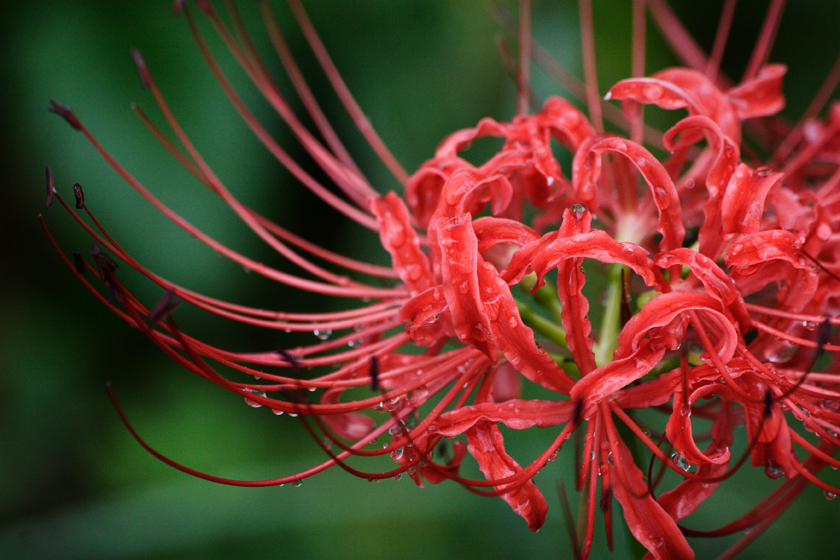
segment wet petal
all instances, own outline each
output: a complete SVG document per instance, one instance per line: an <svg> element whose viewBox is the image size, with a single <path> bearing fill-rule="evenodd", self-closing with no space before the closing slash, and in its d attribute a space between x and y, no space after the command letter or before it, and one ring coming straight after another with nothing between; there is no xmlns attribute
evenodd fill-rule
<svg viewBox="0 0 840 560"><path fill-rule="evenodd" d="M502 435L496 425L486 422L481 422L466 431L469 452L476 460L480 469L488 481L506 478L514 475L522 470L518 463L506 454ZM514 512L526 519L530 531L536 531L543 525L548 508L546 501L533 481L529 480L520 486L500 496L511 506Z"/></svg>
<svg viewBox="0 0 840 560"><path fill-rule="evenodd" d="M426 290L434 284L427 256L420 250L420 239L411 225L410 216L404 202L394 192L390 192L386 195L371 201L371 210L376 215L379 226L380 239L384 248L391 254L393 267L413 295Z"/></svg>
<svg viewBox="0 0 840 560"><path fill-rule="evenodd" d="M453 437L465 432L480 422L501 422L509 428L519 430L535 427L545 427L562 425L572 420L574 412L574 404L571 400L557 401L511 399L502 403L483 403L459 408L445 413L430 426L430 430L446 437Z"/></svg>
<svg viewBox="0 0 840 560"><path fill-rule="evenodd" d="M656 560L689 560L694 558L694 553L673 518L653 498L649 492L641 471L635 464L632 456L624 443L617 440L623 476L613 476L613 493L623 508L625 520L632 534L649 552ZM629 487L624 484L625 479Z"/></svg>

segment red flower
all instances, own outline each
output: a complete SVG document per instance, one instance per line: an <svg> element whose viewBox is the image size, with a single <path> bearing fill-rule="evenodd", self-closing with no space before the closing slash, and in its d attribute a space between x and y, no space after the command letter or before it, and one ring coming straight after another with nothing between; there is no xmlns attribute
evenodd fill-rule
<svg viewBox="0 0 840 560"><path fill-rule="evenodd" d="M602 508L611 544L612 497L620 503L629 530L654 558L692 558L687 536L727 534L769 525L810 481L832 495L838 491L815 476L823 465L840 466L833 457L840 418L833 352L840 349L829 342L840 290L836 216L840 109L833 108L825 122L810 121L787 131L785 142L769 132L762 137L771 159L743 155L742 122L775 114L782 106L782 65L752 65L741 83L731 88L675 24L665 3L651 0L652 14L667 23L666 33L695 68L674 68L616 83L605 98L621 101L631 138L603 132L600 103L594 97L594 62L587 2L581 3L590 120L570 102L550 97L534 115L523 110L508 123L486 119L443 140L433 158L409 177L366 124L297 2L291 2L296 18L361 131L405 188L405 195L376 193L341 146L298 73L266 3L261 3L270 35L324 141L299 123L247 40L232 2L229 6L238 41L207 2L197 2L240 63L339 191L339 196L304 171L268 135L224 79L188 10L183 8L198 45L232 102L263 143L300 182L345 216L377 232L392 261L391 269L351 260L304 241L239 202L213 173L175 120L139 54L134 54L144 85L150 89L184 151L180 152L142 113L137 112L164 145L260 237L307 273L300 277L264 266L216 241L165 206L105 152L72 111L54 102L51 109L79 129L134 188L181 227L245 268L294 287L325 295L374 300L351 310L326 313L283 313L218 301L157 277L129 256L91 214L79 186L76 207L87 211L93 227L74 214L95 240L92 272L110 288L108 299L80 275L91 266L77 254L72 265L88 289L187 369L244 397L248 404L300 416L329 459L304 472L266 481L233 481L195 472L160 455L136 436L152 453L181 470L227 484L264 485L294 482L336 465L356 475L375 479L409 474L418 485L452 479L477 492L502 497L535 531L543 524L548 505L533 479L576 431L584 439L578 481L585 512L583 544L576 554L586 558L592 545L596 508ZM267 328L315 332L319 344L248 355L213 347L183 333L170 316L179 300L226 318ZM786 479L766 502L719 530L705 533L678 525L748 459L771 477ZM506 452L500 424L512 429L549 428L554 442L523 467ZM150 310L121 283L123 274L101 248L161 286L168 294ZM643 104L689 112L663 135L643 128ZM473 141L486 135L503 139L500 151L478 166L458 155ZM396 463L385 472L364 472L349 462L356 456L387 455ZM653 460L682 476L683 481L661 494ZM665 412L657 439L633 412L647 409ZM584 272L602 275L607 300L595 307ZM487 480L463 479L458 470L469 452ZM524 3L519 44L524 62L530 51L528 4ZM375 280L363 283L315 264L305 254ZM641 65L644 12L637 11L634 68ZM820 438L817 444L790 428L789 419L798 419ZM571 168L563 170L551 146L555 140L571 155ZM520 64L520 109L527 107L527 64ZM460 434L445 462L435 458L434 449ZM244 374L232 380L224 377L209 364L213 361ZM746 454L735 460L730 450L736 438L748 441ZM329 374L306 376L301 367L332 366ZM661 161L644 145L664 147L671 155ZM712 426L709 435L696 432L696 417ZM639 439L625 442L616 419ZM594 307L601 324L594 330L588 314ZM48 194L72 210L53 189L49 174ZM382 449L372 443L387 433L391 441ZM786 125L774 120L764 128L780 131ZM771 10L765 32L779 23ZM761 60L767 45L759 45L754 60ZM730 553L755 538L756 530Z"/></svg>

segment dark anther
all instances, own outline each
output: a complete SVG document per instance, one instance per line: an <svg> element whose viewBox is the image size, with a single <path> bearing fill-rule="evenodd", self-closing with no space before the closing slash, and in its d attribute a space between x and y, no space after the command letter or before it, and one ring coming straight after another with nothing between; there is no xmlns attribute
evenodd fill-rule
<svg viewBox="0 0 840 560"><path fill-rule="evenodd" d="M138 71L140 78L143 89L149 89L149 77L148 70L144 61L141 54L137 48L132 47L130 50L131 55L134 61Z"/></svg>
<svg viewBox="0 0 840 560"><path fill-rule="evenodd" d="M582 421L583 411L584 407L584 403L583 399L579 399L574 402L574 406L572 418L572 425L576 427L579 426Z"/></svg>
<svg viewBox="0 0 840 560"><path fill-rule="evenodd" d="M73 190L76 203L76 209L83 209L85 204L84 192L80 184L76 183L73 187Z"/></svg>
<svg viewBox="0 0 840 560"><path fill-rule="evenodd" d="M283 348L278 345L275 350L277 354L278 354L292 367L295 377L299 377L301 369L299 362L296 357Z"/></svg>
<svg viewBox="0 0 840 560"><path fill-rule="evenodd" d="M622 291L621 295L620 318L621 324L624 325L631 319L630 300L630 271L625 267L621 267L621 281Z"/></svg>
<svg viewBox="0 0 840 560"><path fill-rule="evenodd" d="M306 405L310 404L308 400L302 395L300 390L297 391L287 387L283 387L285 388L280 389L281 394L290 402L298 404Z"/></svg>
<svg viewBox="0 0 840 560"><path fill-rule="evenodd" d="M825 350L825 346L829 341L831 329L830 317L825 317L821 323L818 331L815 361L821 357Z"/></svg>
<svg viewBox="0 0 840 560"><path fill-rule="evenodd" d="M74 261L75 269L78 274L83 274L86 268L85 262L81 254L77 252L73 251L71 253L73 257Z"/></svg>
<svg viewBox="0 0 840 560"><path fill-rule="evenodd" d="M839 276L827 268L816 258L811 255L805 251L800 249L801 254L807 258L812 262L820 269L831 277L836 281L840 282L840 276Z"/></svg>
<svg viewBox="0 0 840 560"><path fill-rule="evenodd" d="M439 457L443 458L447 457L449 451L448 446L446 440L441 440L437 446L436 451Z"/></svg>
<svg viewBox="0 0 840 560"><path fill-rule="evenodd" d="M82 126L80 122L70 109L60 104L53 100L50 100L50 106L47 110L64 118L70 126L77 130L81 130Z"/></svg>
<svg viewBox="0 0 840 560"><path fill-rule="evenodd" d="M611 489L607 489L606 491L602 491L602 496L599 505L603 512L607 512L609 510L611 502Z"/></svg>
<svg viewBox="0 0 840 560"><path fill-rule="evenodd" d="M369 369L371 381L371 390L376 392L379 388L379 372L378 359L376 355L371 356Z"/></svg>
<svg viewBox="0 0 840 560"><path fill-rule="evenodd" d="M150 326L154 326L159 322L169 316L170 313L181 303L181 299L175 294L174 289L170 289L149 311L147 317Z"/></svg>
<svg viewBox="0 0 840 560"><path fill-rule="evenodd" d="M772 417L772 409L774 402L773 394L771 390L767 388L764 393L763 406L763 418L766 419Z"/></svg>
<svg viewBox="0 0 840 560"><path fill-rule="evenodd" d="M92 241L91 250L91 254L97 267L101 279L110 287L110 294L108 303L111 304L115 301L122 304L122 299L116 287L115 275L116 263L107 255L101 252L97 244Z"/></svg>
<svg viewBox="0 0 840 560"><path fill-rule="evenodd" d="M53 179L51 171L49 167L47 167L46 170L47 196L46 203L46 207L48 210L51 206L54 192L55 192Z"/></svg>

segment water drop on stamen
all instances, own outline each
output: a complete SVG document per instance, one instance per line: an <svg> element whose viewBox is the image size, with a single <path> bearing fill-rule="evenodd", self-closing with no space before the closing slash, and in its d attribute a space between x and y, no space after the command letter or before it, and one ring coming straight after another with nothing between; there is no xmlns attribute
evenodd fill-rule
<svg viewBox="0 0 840 560"><path fill-rule="evenodd" d="M332 329L322 329L324 330L315 329L313 332L314 335L321 340L326 340L330 337L332 333Z"/></svg>
<svg viewBox="0 0 840 560"><path fill-rule="evenodd" d="M260 403L250 399L248 397L244 397L245 403L252 407L256 408L263 407ZM249 393L262 397L266 397L265 393L256 389L251 389Z"/></svg>
<svg viewBox="0 0 840 560"><path fill-rule="evenodd" d="M765 469L765 473L769 478L774 479L778 479L782 477L784 473L782 469L772 460L768 460Z"/></svg>
<svg viewBox="0 0 840 560"><path fill-rule="evenodd" d="M832 492L826 491L824 493L824 497L828 500L833 500L836 498L836 494Z"/></svg>
<svg viewBox="0 0 840 560"><path fill-rule="evenodd" d="M302 481L300 480L294 480L292 483L293 486L295 487L299 487L302 485Z"/></svg>
<svg viewBox="0 0 840 560"><path fill-rule="evenodd" d="M690 462L683 457L683 456L676 452L674 452L671 457L675 465L685 471L688 472L692 466Z"/></svg>

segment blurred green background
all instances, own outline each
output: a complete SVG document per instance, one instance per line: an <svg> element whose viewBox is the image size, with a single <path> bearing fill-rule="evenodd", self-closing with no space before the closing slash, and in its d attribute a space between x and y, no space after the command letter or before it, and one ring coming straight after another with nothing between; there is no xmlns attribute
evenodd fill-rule
<svg viewBox="0 0 840 560"><path fill-rule="evenodd" d="M184 216L233 247L274 266L285 266L166 154L128 108L135 101L163 126L149 93L142 90L127 49L138 46L176 114L211 166L237 196L308 239L373 261L387 262L373 237L322 208L274 162L233 111L198 54L183 18L173 15L170 1L36 0L5 5L0 25L0 106L4 200L0 230L5 248L0 271L0 558L502 558L565 558L570 551L554 488L555 479L571 480L571 448L537 477L552 509L544 529L533 535L501 500L477 497L451 483L419 490L409 480L369 483L335 470L305 481L300 488L241 489L212 484L175 471L144 452L121 425L104 391L109 379L134 425L157 449L194 468L222 476L250 479L287 475L321 461L321 455L294 421L245 406L242 400L177 368L159 350L93 299L57 257L35 218L41 212L64 249L88 253L89 241L57 204L45 213L44 166L51 166L59 192L70 199L73 182L84 185L88 205L136 260L173 281L222 299L292 311L326 309L332 302L283 289L222 259L170 224L130 189L77 132L45 110L51 97L68 106L131 173ZM503 33L486 1L307 1L306 7L348 85L390 148L410 172L431 155L439 139L488 115L503 120L512 116L515 91L494 46ZM772 59L791 65L786 84L791 119L801 112L840 50L838 8L824 3L790 0ZM829 557L838 544L840 506L811 488L770 531L743 553L742 558ZM326 110L373 183L382 193L398 186L368 150L330 91L283 5L276 6L278 18ZM594 2L601 90L629 73L629 2ZM549 50L580 75L576 2L536 2L534 32ZM311 342L277 333L237 328L181 308L177 316L188 331L229 348L254 351ZM744 471L690 520L693 527L713 527L754 505L773 486L761 473ZM739 76L763 16L765 2L741 1L724 69ZM215 51L251 109L289 152L305 163L301 150L222 49ZM705 46L713 38L721 1L681 1L678 11ZM508 447L522 463L534 457L546 434L516 434ZM654 30L650 29L648 72L673 63ZM271 52L250 1L242 8L260 50ZM120 272L135 281L137 294L150 305L163 294L122 268ZM722 551L726 541L691 541L701 559ZM535 91L541 98L559 91L549 78L534 69ZM631 556L618 521L616 558ZM593 558L606 553L600 537Z"/></svg>

